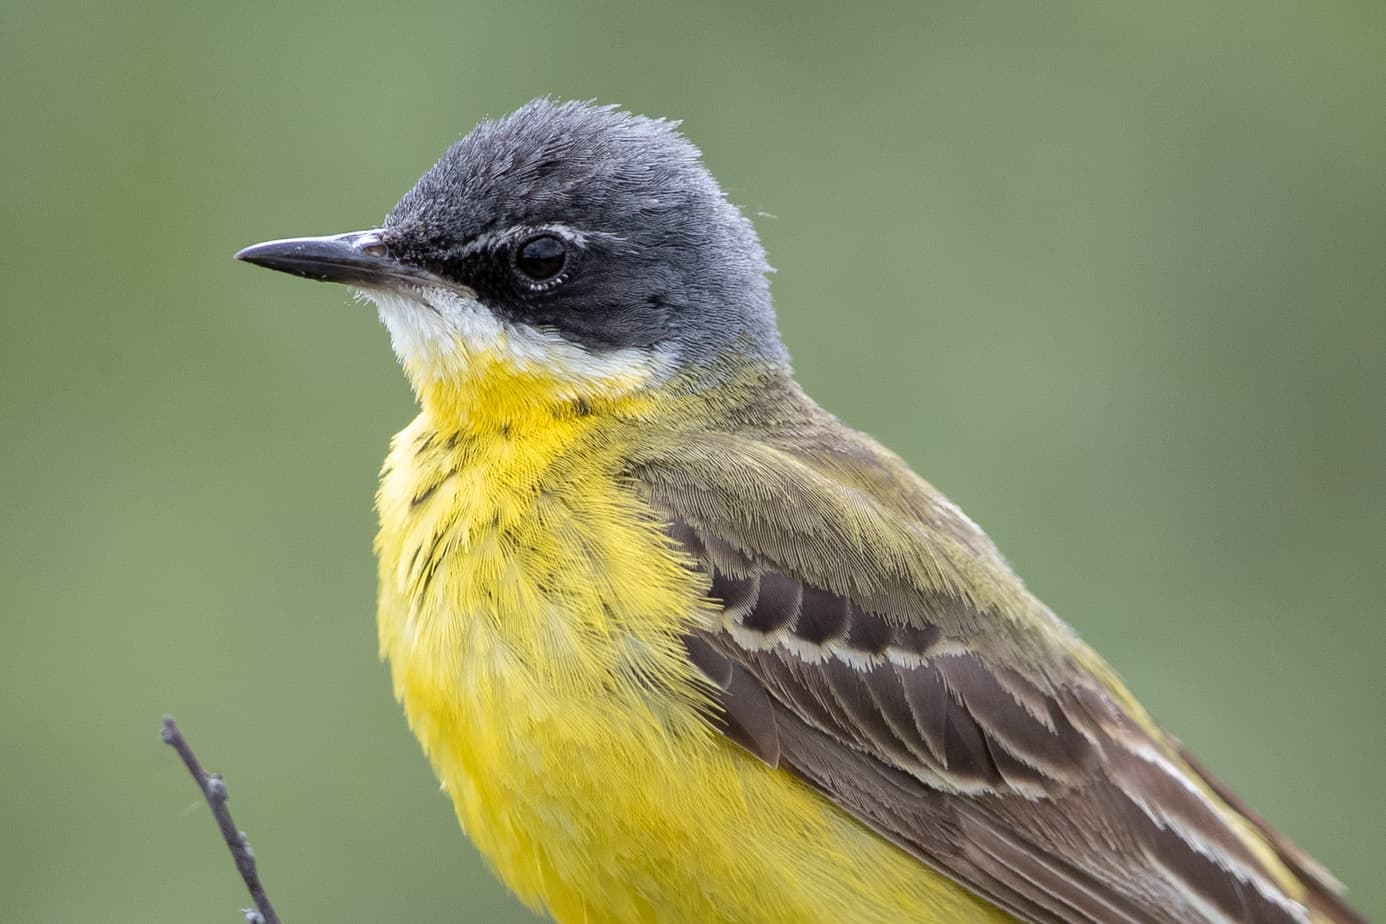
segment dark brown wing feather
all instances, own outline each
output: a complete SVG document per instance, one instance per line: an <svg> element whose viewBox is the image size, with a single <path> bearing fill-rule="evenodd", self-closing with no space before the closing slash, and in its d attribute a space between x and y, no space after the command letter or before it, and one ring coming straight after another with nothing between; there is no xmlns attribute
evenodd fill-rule
<svg viewBox="0 0 1386 924"><path fill-rule="evenodd" d="M626 472L707 581L707 594L721 609L720 621L687 637L689 656L716 687L725 734L768 764L788 770L913 855L1026 921L1128 924L1362 922L1337 896L1330 878L1208 780L1145 715L1102 661L1025 589L981 530L892 454L815 406L780 368L747 382L727 382L716 404L685 404L678 438L637 427Z"/></svg>
<svg viewBox="0 0 1386 924"><path fill-rule="evenodd" d="M1285 899L1256 854L1227 825L1216 806L1163 766L1139 755L1143 732L1094 686L1046 689L944 634L923 611L902 622L800 580L773 564L680 521L672 534L709 574L709 595L724 607L721 629L693 633L685 639L691 658L719 689L723 731L763 761L790 770L900 846L1026 921L1155 924L1211 920L1289 924L1308 920L1304 908ZM940 593L934 603L940 613L966 605Z"/></svg>
<svg viewBox="0 0 1386 924"><path fill-rule="evenodd" d="M1309 891L1309 904L1332 921L1344 924L1368 924L1367 919L1346 903L1342 895L1343 886L1321 865L1282 834L1274 829L1242 800L1211 774L1185 750L1181 748L1181 757L1212 789L1225 802L1257 828L1274 846L1281 860L1285 862Z"/></svg>

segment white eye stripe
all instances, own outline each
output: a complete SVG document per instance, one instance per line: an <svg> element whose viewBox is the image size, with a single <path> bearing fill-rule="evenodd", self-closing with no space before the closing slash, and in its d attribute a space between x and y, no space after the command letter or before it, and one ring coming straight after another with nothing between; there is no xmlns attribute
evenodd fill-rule
<svg viewBox="0 0 1386 924"><path fill-rule="evenodd" d="M619 245L627 242L623 236L607 232L578 229L559 223L512 226L503 230L485 232L475 237L456 250L449 253L449 259L462 259L494 249L499 245L510 245L538 235L553 234L581 248L597 242Z"/></svg>

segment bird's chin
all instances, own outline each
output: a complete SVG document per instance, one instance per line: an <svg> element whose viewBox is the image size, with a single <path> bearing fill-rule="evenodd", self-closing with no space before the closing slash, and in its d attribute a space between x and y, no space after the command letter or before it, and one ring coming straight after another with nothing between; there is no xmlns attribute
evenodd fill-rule
<svg viewBox="0 0 1386 924"><path fill-rule="evenodd" d="M630 347L612 350L595 350L565 338L558 331L500 319L483 302L446 288L411 287L407 289L358 289L357 296L375 302L381 322L388 330L396 356L417 389L440 382L477 383L484 378L516 376L532 381L547 381L567 398L616 398L665 380L673 368L673 357L659 349Z"/></svg>
<svg viewBox="0 0 1386 924"><path fill-rule="evenodd" d="M469 343L478 341L485 333L477 329L483 320L494 330L499 323L480 302L446 290L412 287L362 288L355 290L357 298L375 303L380 321L389 333L393 350L401 364L411 373L429 371L438 376L445 375L450 366L461 366L466 364ZM473 336L460 336L465 330L474 330Z"/></svg>

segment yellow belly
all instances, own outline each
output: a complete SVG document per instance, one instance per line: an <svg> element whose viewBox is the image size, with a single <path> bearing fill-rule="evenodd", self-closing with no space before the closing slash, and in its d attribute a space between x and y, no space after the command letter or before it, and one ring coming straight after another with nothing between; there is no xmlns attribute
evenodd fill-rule
<svg viewBox="0 0 1386 924"><path fill-rule="evenodd" d="M404 709L469 835L500 876L526 903L562 922L846 922L970 922L1008 919L881 839L783 771L770 769L726 741L707 724L705 695L677 640L684 629L714 618L699 579L669 546L639 498L613 474L621 447L595 439L572 451L590 423L581 418L545 424L543 433L443 433L423 416L396 438L380 493L380 637Z"/></svg>

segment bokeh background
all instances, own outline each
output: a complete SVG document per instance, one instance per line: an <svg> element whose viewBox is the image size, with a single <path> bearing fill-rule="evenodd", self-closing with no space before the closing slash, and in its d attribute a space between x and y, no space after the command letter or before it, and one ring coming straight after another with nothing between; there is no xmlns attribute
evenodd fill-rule
<svg viewBox="0 0 1386 924"><path fill-rule="evenodd" d="M173 711L210 766L223 772L286 921L505 922L531 919L482 869L399 716L374 647L371 495L388 437L411 417L412 400L372 314L344 293L232 262L234 249L265 238L371 227L445 146L475 122L543 93L618 102L640 112L681 118L734 199L754 215L772 258L782 326L804 383L825 405L893 446L986 526L1033 588L1111 659L1150 708L1247 799L1344 879L1364 912L1385 915L1386 747L1386 549L1386 7L1377 0L1179 0L1158 4L521 3L87 4L9 0L0 9L0 264L0 579L4 632L0 652L0 917L33 922L236 922L243 890L188 777L156 736L160 714Z"/></svg>

